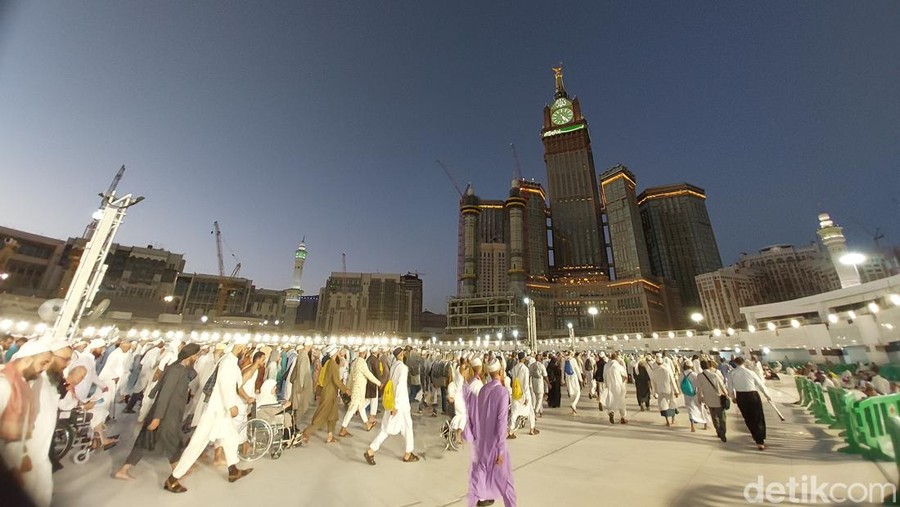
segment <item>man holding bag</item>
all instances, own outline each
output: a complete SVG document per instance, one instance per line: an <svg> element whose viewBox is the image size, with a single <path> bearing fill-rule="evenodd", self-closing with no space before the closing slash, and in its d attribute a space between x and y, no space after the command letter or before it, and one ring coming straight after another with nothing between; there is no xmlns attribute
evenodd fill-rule
<svg viewBox="0 0 900 507"><path fill-rule="evenodd" d="M727 441L726 434L726 411L730 405L730 401L727 395L725 386L718 371L711 367L709 361L705 360L700 360L700 367L701 370L697 376L696 384L698 397L700 402L706 405L709 410L710 416L718 437L723 443Z"/></svg>

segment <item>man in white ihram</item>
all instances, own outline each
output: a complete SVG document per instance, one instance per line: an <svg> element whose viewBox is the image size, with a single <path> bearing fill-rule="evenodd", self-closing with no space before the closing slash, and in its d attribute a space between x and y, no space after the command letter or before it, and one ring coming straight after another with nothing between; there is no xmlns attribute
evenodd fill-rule
<svg viewBox="0 0 900 507"><path fill-rule="evenodd" d="M414 462L419 461L419 457L413 453L414 447L414 439L407 381L409 369L404 363L406 353L402 347L396 347L393 352L394 361L390 369L390 380L393 385L394 395L393 410L385 411L381 430L364 454L364 458L369 465L376 465L374 456L388 436L400 433L405 439L405 451L402 461L407 462Z"/></svg>
<svg viewBox="0 0 900 507"><path fill-rule="evenodd" d="M176 493L182 493L188 491L179 481L189 470L210 442L218 440L222 445L228 467L228 482L234 482L249 474L253 469L239 469L235 466L239 462L238 449L239 436L231 420L238 415L238 397L237 390L242 378L237 359L232 352L233 345L229 345L217 366L215 384L208 402L195 430L177 465L164 484L164 489Z"/></svg>
<svg viewBox="0 0 900 507"><path fill-rule="evenodd" d="M625 401L627 382L627 371L620 359L617 352L613 352L611 355L604 368L604 382L606 386L606 395L603 402L606 406L608 413L610 423L615 423L615 412L618 411L620 418L620 424L627 424L626 401Z"/></svg>
<svg viewBox="0 0 900 507"><path fill-rule="evenodd" d="M573 415L577 414L577 405L581 395L582 370L576 355L567 350L564 365L564 372L567 388L569 395L572 400L571 407Z"/></svg>
<svg viewBox="0 0 900 507"><path fill-rule="evenodd" d="M510 412L509 427L507 438L512 439L516 438L515 431L518 417L523 416L527 418L531 435L536 435L541 432L535 428L535 422L534 401L532 397L530 375L529 369L525 364L527 360L524 352L520 352L517 357L518 361L511 371L512 380L511 384L518 382L518 391L514 390L512 397L511 395L512 405ZM516 398L517 393L520 397Z"/></svg>

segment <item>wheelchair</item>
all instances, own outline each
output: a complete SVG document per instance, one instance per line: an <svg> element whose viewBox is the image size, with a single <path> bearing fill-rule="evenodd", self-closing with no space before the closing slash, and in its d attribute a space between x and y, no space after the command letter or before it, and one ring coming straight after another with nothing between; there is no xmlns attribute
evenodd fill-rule
<svg viewBox="0 0 900 507"><path fill-rule="evenodd" d="M446 420L442 425L440 431L441 436L445 443L445 450L452 450L457 451L462 445L462 440L457 435L457 431L452 428L451 420Z"/></svg>
<svg viewBox="0 0 900 507"><path fill-rule="evenodd" d="M61 461L68 453L74 450L73 463L80 465L86 463L89 459L92 452L93 433L90 422L93 415L77 408L70 411L68 415L59 417L55 429L51 446L51 451L57 461Z"/></svg>
<svg viewBox="0 0 900 507"><path fill-rule="evenodd" d="M257 461L267 454L273 459L278 459L282 456L284 449L293 447L299 443L300 435L293 428L293 421L287 409L280 404L257 406L252 417L239 428L239 434L246 436L247 442L239 445L239 458L243 461L250 462Z"/></svg>

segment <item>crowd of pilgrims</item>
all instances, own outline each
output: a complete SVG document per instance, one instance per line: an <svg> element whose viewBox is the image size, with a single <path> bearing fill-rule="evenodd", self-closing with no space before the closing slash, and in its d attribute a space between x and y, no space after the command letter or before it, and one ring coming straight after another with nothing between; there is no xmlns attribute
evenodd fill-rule
<svg viewBox="0 0 900 507"><path fill-rule="evenodd" d="M759 397L741 404L741 390L766 393L763 380L776 374L753 358L727 361L717 356L560 351L549 352L449 351L412 347L361 347L315 346L311 343L287 346L183 343L179 341L86 340L75 343L4 339L0 344L0 457L13 478L39 507L51 504L52 473L63 466L51 456L54 429L74 411L86 412L93 432L93 451L107 450L119 444L118 436L109 433L117 411L135 415L141 429L125 462L114 474L115 479L133 480L131 468L150 452L167 457L173 470L162 487L177 494L188 491L181 482L211 445L213 464L227 467L229 483L245 477L252 469L239 467L241 447L249 445L242 427L260 406L276 406L297 435L296 445L305 445L322 428L328 445L352 436L348 427L357 414L366 432L382 425L361 459L375 466L375 454L388 436L400 434L406 440L402 461L415 462L412 407L423 417L448 416L452 430L470 447L470 504L489 505L499 496L508 505L516 504L506 440L515 438L520 421L530 435L540 434L536 423L546 408L561 408L563 391L567 394L567 409L576 416L583 389L612 424L627 424L626 395L631 383L641 411L649 411L653 399L667 426L674 425L679 406L687 409L691 432L712 422L721 441L725 442L725 412L731 399L736 400L761 450ZM301 424L314 406L308 425ZM339 406L346 405L344 416L339 418Z"/></svg>

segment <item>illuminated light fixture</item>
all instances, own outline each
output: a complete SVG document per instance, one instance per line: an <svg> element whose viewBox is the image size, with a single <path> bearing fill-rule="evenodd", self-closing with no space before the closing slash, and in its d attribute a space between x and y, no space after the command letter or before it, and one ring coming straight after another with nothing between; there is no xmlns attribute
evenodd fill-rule
<svg viewBox="0 0 900 507"><path fill-rule="evenodd" d="M729 327L730 328L727 328L726 332L728 336L732 336L735 334L735 330L733 328Z"/></svg>
<svg viewBox="0 0 900 507"><path fill-rule="evenodd" d="M771 322L767 323L767 328L771 331L775 331L777 326L776 325L774 322Z"/></svg>
<svg viewBox="0 0 900 507"><path fill-rule="evenodd" d="M596 342L597 341L596 336L592 337L591 340L592 342Z"/></svg>
<svg viewBox="0 0 900 507"><path fill-rule="evenodd" d="M756 327L752 325L749 325L748 328L748 332L753 333L756 331Z"/></svg>
<svg viewBox="0 0 900 507"><path fill-rule="evenodd" d="M764 355L768 355L770 352L770 348L768 347L763 347L762 351Z"/></svg>
<svg viewBox="0 0 900 507"><path fill-rule="evenodd" d="M674 339L675 337L675 333L671 331L668 332L668 336L670 339Z"/></svg>
<svg viewBox="0 0 900 507"><path fill-rule="evenodd" d="M200 317L200 319L202 323L207 323L208 321L208 316L204 315Z"/></svg>
<svg viewBox="0 0 900 507"><path fill-rule="evenodd" d="M150 336L150 331L146 329L142 329L140 333L141 338L145 339Z"/></svg>
<svg viewBox="0 0 900 507"><path fill-rule="evenodd" d="M849 252L840 257L839 260L840 263L846 266L856 266L865 262L866 258L863 254L854 252Z"/></svg>
<svg viewBox="0 0 900 507"><path fill-rule="evenodd" d="M677 349L674 349L674 353L677 354L679 353L679 349L675 348Z"/></svg>
<svg viewBox="0 0 900 507"><path fill-rule="evenodd" d="M13 326L13 321L9 319L4 319L0 324L0 329L6 331L10 330Z"/></svg>
<svg viewBox="0 0 900 507"><path fill-rule="evenodd" d="M874 302L870 302L867 306L870 312L870 313L875 314L879 312L880 311L880 307Z"/></svg>
<svg viewBox="0 0 900 507"><path fill-rule="evenodd" d="M704 320L704 316L700 313L699 312L695 312L690 315L690 319L696 323L697 324L698 324Z"/></svg>
<svg viewBox="0 0 900 507"><path fill-rule="evenodd" d="M694 335L693 331L692 330L688 330L686 331L686 335L688 338L692 338Z"/></svg>
<svg viewBox="0 0 900 507"><path fill-rule="evenodd" d="M209 333L204 331L200 336L203 341L207 341L209 338Z"/></svg>
<svg viewBox="0 0 900 507"><path fill-rule="evenodd" d="M896 294L890 294L889 297L890 302L896 306L900 306L900 295Z"/></svg>
<svg viewBox="0 0 900 507"><path fill-rule="evenodd" d="M740 353L741 351L740 347L736 346L734 348L734 352L736 353Z"/></svg>
<svg viewBox="0 0 900 507"><path fill-rule="evenodd" d="M791 319L790 321L790 325L794 328L799 328L801 324L799 320L795 319Z"/></svg>
<svg viewBox="0 0 900 507"><path fill-rule="evenodd" d="M643 337L641 333L637 333L636 335L636 339L639 340L641 340Z"/></svg>
<svg viewBox="0 0 900 507"><path fill-rule="evenodd" d="M717 328L713 330L713 335L717 337L721 336L722 333L720 329Z"/></svg>
<svg viewBox="0 0 900 507"><path fill-rule="evenodd" d="M856 319L857 317L857 316L854 311L850 310L852 311L848 311L848 317L851 319Z"/></svg>
<svg viewBox="0 0 900 507"><path fill-rule="evenodd" d="M839 319L837 315L833 313L831 313L827 315L827 319L830 323L834 324L838 322Z"/></svg>

